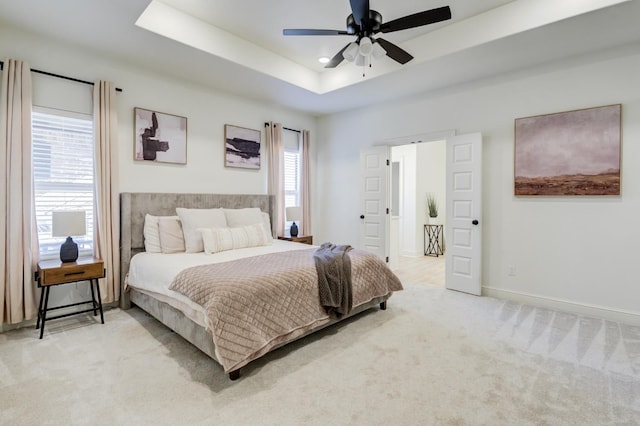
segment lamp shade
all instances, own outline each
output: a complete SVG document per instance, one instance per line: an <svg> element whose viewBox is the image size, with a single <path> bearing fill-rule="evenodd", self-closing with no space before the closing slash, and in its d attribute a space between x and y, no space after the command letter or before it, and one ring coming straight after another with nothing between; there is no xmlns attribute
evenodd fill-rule
<svg viewBox="0 0 640 426"><path fill-rule="evenodd" d="M355 60L359 53L359 47L357 43L353 42L352 41L347 48L343 53L343 58L348 61L353 62Z"/></svg>
<svg viewBox="0 0 640 426"><path fill-rule="evenodd" d="M372 54L373 49L373 45L371 39L367 37L363 37L360 42L359 47L359 54L366 57Z"/></svg>
<svg viewBox="0 0 640 426"><path fill-rule="evenodd" d="M52 236L55 237L81 236L86 234L86 215L85 211L52 211Z"/></svg>
<svg viewBox="0 0 640 426"><path fill-rule="evenodd" d="M372 56L377 59L381 58L383 56L387 54L386 50L380 45L381 44L376 42L373 46Z"/></svg>
<svg viewBox="0 0 640 426"><path fill-rule="evenodd" d="M296 207L287 207L286 210L286 219L289 221L297 221L301 220L302 216L302 208L298 206L294 206Z"/></svg>

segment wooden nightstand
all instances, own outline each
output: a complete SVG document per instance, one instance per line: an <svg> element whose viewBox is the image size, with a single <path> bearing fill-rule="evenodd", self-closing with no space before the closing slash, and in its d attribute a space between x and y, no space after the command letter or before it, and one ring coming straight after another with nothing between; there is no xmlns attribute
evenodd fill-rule
<svg viewBox="0 0 640 426"><path fill-rule="evenodd" d="M104 322L103 311L101 297L98 285L98 279L105 276L104 264L102 260L91 257L81 257L75 262L63 263L59 260L48 260L39 262L35 276L38 286L42 288L38 311L38 316L36 329L40 328L40 320L42 320L42 327L40 331L40 339L42 339L46 320L50 320L93 311L94 316L96 317L99 309L102 325ZM48 303L50 288L57 285L65 284L88 280L91 291L92 300L69 304L52 308L48 308ZM46 312L79 305L83 304L91 304L91 308L84 310L47 318Z"/></svg>
<svg viewBox="0 0 640 426"><path fill-rule="evenodd" d="M299 236L295 237L287 236L278 236L278 240L283 240L302 243L312 245L313 243L313 237L311 236Z"/></svg>

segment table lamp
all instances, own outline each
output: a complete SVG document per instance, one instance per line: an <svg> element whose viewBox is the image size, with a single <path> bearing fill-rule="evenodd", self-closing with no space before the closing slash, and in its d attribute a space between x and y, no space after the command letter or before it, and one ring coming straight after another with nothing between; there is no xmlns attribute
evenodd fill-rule
<svg viewBox="0 0 640 426"><path fill-rule="evenodd" d="M300 220L302 216L302 209L298 205L294 207L286 207L286 216L287 220L293 222L290 228L290 237L298 237L298 227L295 222Z"/></svg>
<svg viewBox="0 0 640 426"><path fill-rule="evenodd" d="M78 245L72 240L71 236L81 236L86 234L86 222L85 211L52 211L52 237L66 237L66 241L61 245L60 252L60 259L63 263L76 261L78 257Z"/></svg>

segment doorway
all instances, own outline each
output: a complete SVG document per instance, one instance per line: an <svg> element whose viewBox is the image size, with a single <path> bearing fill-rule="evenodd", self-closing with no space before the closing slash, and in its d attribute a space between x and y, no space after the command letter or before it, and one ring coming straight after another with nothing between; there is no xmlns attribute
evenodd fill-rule
<svg viewBox="0 0 640 426"><path fill-rule="evenodd" d="M413 282L420 282L445 287L445 254L429 256L425 255L429 245L429 237L425 235L425 225L430 224L445 225L446 210L446 141L442 139L426 141L427 136L407 142L391 144L391 165L390 188L391 210L389 241L389 264L392 270L403 279ZM428 196L435 200L438 212L437 219L429 220L427 201ZM440 243L444 251L444 233L442 233Z"/></svg>
<svg viewBox="0 0 640 426"><path fill-rule="evenodd" d="M445 141L446 153L444 160L445 168L445 194L443 219L445 255L445 288L480 296L482 289L482 133L457 134L445 131L424 142ZM391 237L391 167L391 148L400 145L411 144L412 140L406 138L401 142L387 140L360 151L361 167L362 205L366 214L361 214L361 235L360 246L366 248L376 248L379 256L390 264L393 255L396 265L400 249L397 243L408 229L409 238L414 238L414 255L418 253L416 244L420 240L416 230L421 224L405 218L402 225L395 219L395 227L398 231ZM426 209L418 209L420 194L416 190L415 207L406 209L401 215L419 214L425 218ZM417 160L405 163L417 171L434 169L433 164L430 169L427 163ZM397 189L398 199L405 196L409 187L405 184ZM401 173L405 172L401 163L397 169ZM424 141L412 139L415 145ZM367 237L375 244L367 245Z"/></svg>

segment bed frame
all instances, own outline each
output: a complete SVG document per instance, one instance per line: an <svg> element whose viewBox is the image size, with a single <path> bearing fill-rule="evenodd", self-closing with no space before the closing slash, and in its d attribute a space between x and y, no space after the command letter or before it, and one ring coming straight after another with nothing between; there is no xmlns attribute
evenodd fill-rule
<svg viewBox="0 0 640 426"><path fill-rule="evenodd" d="M272 217L275 210L275 197L267 195L223 194L187 194L165 193L120 193L121 228L120 243L120 272L121 294L120 305L121 309L129 309L134 304L177 333L217 362L212 338L205 328L193 322L177 309L150 296L132 289L125 289L125 278L129 268L131 257L137 253L144 251L143 227L145 214L175 216L175 207L196 208L234 208L256 207L267 213ZM334 320L299 337L303 337L313 332L371 308L378 306L385 310L388 296L375 299L352 310L350 314L339 319ZM229 373L230 380L237 380L241 374L238 369Z"/></svg>

